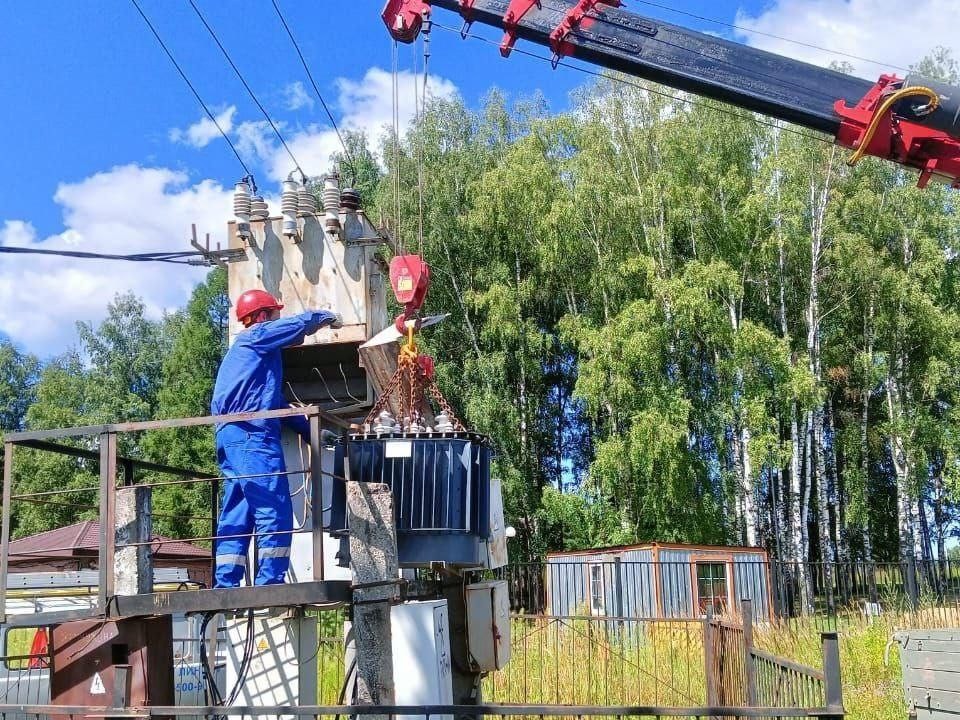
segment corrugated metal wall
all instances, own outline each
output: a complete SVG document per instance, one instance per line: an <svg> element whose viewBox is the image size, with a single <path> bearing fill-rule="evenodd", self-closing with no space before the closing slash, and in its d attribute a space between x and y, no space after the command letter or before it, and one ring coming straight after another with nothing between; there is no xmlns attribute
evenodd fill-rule
<svg viewBox="0 0 960 720"><path fill-rule="evenodd" d="M653 554L651 549L636 549L623 552L621 559L621 576L623 580L620 591L624 601L624 614L629 617L644 618L653 618L657 616L657 611L655 599L655 587L653 567Z"/></svg>
<svg viewBox="0 0 960 720"><path fill-rule="evenodd" d="M769 619L771 615L769 577L768 569L769 565L766 556L756 553L734 553L734 599L738 604L740 600L747 599L752 600L754 618L761 621Z"/></svg>
<svg viewBox="0 0 960 720"><path fill-rule="evenodd" d="M693 595L691 559L693 554L690 549L659 548L658 557L659 561L658 566L660 581L660 597L662 616L670 618L685 618L696 617Z"/></svg>

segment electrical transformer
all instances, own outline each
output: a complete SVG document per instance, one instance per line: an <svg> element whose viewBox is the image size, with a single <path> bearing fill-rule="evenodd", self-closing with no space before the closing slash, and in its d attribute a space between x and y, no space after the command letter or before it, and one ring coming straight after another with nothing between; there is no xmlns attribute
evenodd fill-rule
<svg viewBox="0 0 960 720"><path fill-rule="evenodd" d="M491 487L499 491L499 483L492 485L490 475L491 448L486 437L466 432L443 433L351 435L337 455L337 474L344 475L348 472L351 481L387 484L393 492L399 563L407 567L428 566L436 561L460 568L490 567L491 553L489 547L492 528L503 534L502 503L499 496L491 503ZM341 482L333 485L330 531L335 534L347 535L345 489ZM497 518L491 517L491 507L500 514ZM345 554L345 543L341 543L341 559Z"/></svg>

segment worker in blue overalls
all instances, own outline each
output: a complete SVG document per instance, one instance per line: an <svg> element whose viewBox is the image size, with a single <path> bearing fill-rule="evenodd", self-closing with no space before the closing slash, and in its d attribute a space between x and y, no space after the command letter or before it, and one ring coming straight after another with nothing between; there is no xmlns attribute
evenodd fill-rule
<svg viewBox="0 0 960 720"><path fill-rule="evenodd" d="M254 585L282 584L289 566L293 513L281 442L281 420L275 418L220 424L216 433L217 460L224 477L224 492L215 547L216 567L216 587L238 587L243 577L251 533L255 530L258 568ZM326 311L314 311L280 319L279 312L283 306L270 294L259 289L242 293L236 304L236 317L247 329L237 336L225 356L218 372L211 405L213 416L288 408L283 392L282 348L300 344L322 326L340 327L341 321L337 314ZM281 419L309 442L309 423L303 415Z"/></svg>

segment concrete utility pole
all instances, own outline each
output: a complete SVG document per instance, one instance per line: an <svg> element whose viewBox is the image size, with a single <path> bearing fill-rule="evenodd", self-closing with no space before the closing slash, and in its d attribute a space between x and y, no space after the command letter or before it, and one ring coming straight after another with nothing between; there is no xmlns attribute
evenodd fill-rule
<svg viewBox="0 0 960 720"><path fill-rule="evenodd" d="M152 532L152 488L132 486L117 488L116 493L115 518L115 545L117 549L114 558L115 593L119 595L132 595L153 593L153 565L150 545L141 543L150 543ZM135 543L131 548L122 546Z"/></svg>
<svg viewBox="0 0 960 720"><path fill-rule="evenodd" d="M350 561L354 591L353 612L353 630L356 640L356 690L358 704L392 705L395 697L392 652L391 605L399 600L399 575L393 497L388 485L376 483L347 482L347 517L350 530ZM387 716L370 716L372 720Z"/></svg>

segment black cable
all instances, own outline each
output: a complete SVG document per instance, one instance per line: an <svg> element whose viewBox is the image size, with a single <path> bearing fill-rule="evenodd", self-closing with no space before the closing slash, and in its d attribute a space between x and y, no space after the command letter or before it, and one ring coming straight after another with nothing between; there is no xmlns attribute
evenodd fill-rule
<svg viewBox="0 0 960 720"><path fill-rule="evenodd" d="M693 100L685 98L651 87L647 87L613 75L572 64L560 60L556 66L575 70L585 74L608 80L679 102L697 104L705 108L740 119L751 118L761 125L786 132L811 140L824 143L829 146L834 146L834 142L825 135L820 136L798 130L788 125L780 125L761 119L754 114L748 115L729 109L707 103L701 99ZM499 47L500 42L472 33L463 34L460 28L453 28L433 21L433 26L460 35L465 38L478 40ZM553 58L515 47L513 52L553 64Z"/></svg>
<svg viewBox="0 0 960 720"><path fill-rule="evenodd" d="M909 68L905 68L891 63L886 63L872 59L813 44L766 32L747 28L713 18L707 17L648 0L635 0L639 3L714 24L738 30L744 32L780 40L804 47L818 50L860 61L909 72Z"/></svg>
<svg viewBox="0 0 960 720"><path fill-rule="evenodd" d="M201 666L206 678L206 686L208 693L209 704L214 705L222 705L223 698L217 685L214 670L210 666L206 643L206 630L211 619L218 614L214 612L208 612L203 614L203 620L200 627L200 638L199 636ZM214 659L216 661L216 651Z"/></svg>
<svg viewBox="0 0 960 720"><path fill-rule="evenodd" d="M42 249L17 246L0 246L0 254L30 254L83 259L116 260L134 262L163 262L173 264L190 265L199 264L196 260L191 261L186 259L205 255L204 253L192 251L127 254L115 254L79 251Z"/></svg>
<svg viewBox="0 0 960 720"><path fill-rule="evenodd" d="M251 88L224 46L193 0L187 0L221 51L254 102L258 107L268 122L297 169L300 173L303 180L307 177L284 139L277 126Z"/></svg>
<svg viewBox="0 0 960 720"><path fill-rule="evenodd" d="M344 150L347 162L352 174L351 184L356 183L357 171L353 156L342 136L337 123L322 95L298 43L286 21L278 4L277 0L271 0L276 13L295 49L311 84Z"/></svg>
<svg viewBox="0 0 960 720"><path fill-rule="evenodd" d="M233 143L223 129L183 70L161 38L158 32L136 0L130 0L180 75L217 129L228 144L247 175L252 177L252 174Z"/></svg>

